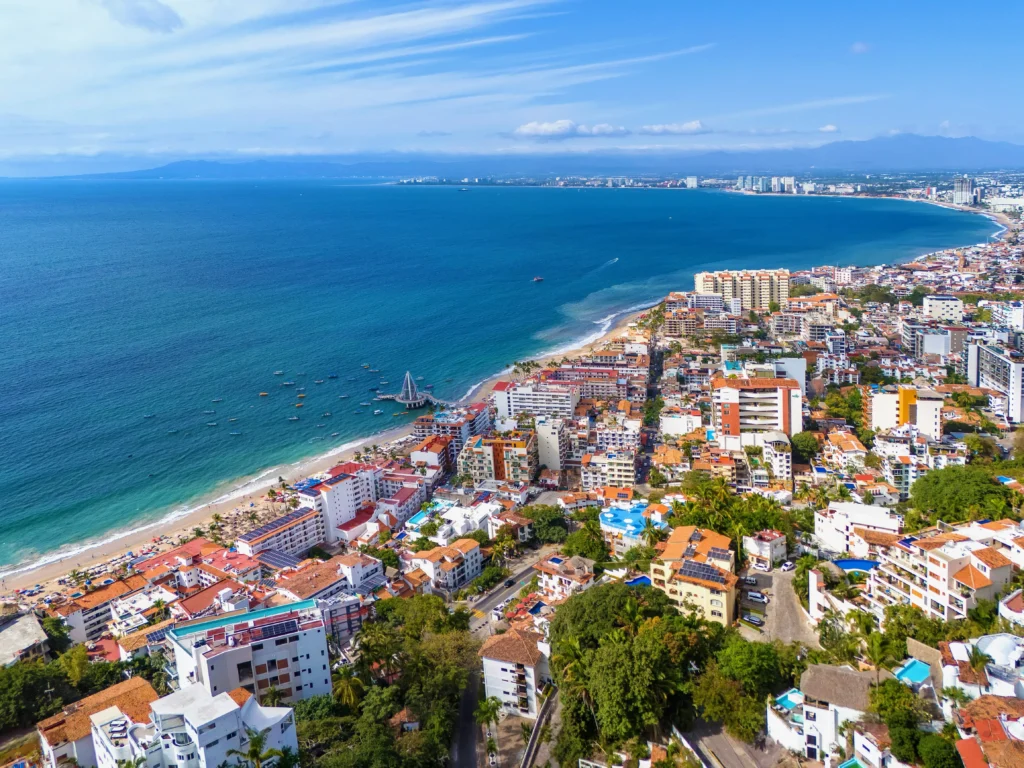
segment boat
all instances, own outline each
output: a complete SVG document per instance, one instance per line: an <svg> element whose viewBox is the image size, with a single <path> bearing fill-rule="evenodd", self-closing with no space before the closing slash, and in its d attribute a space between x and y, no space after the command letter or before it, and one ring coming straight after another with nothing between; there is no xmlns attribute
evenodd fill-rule
<svg viewBox="0 0 1024 768"><path fill-rule="evenodd" d="M388 385L389 383L389 382L385 380L381 380L380 383L382 385Z"/></svg>
<svg viewBox="0 0 1024 768"><path fill-rule="evenodd" d="M229 418L228 422L233 422L237 421L237 418Z"/></svg>
<svg viewBox="0 0 1024 768"><path fill-rule="evenodd" d="M331 434L331 437L337 437L341 434L337 432L335 432Z"/></svg>
<svg viewBox="0 0 1024 768"><path fill-rule="evenodd" d="M223 401L223 398L216 398L211 401L214 403L218 403Z"/></svg>
<svg viewBox="0 0 1024 768"><path fill-rule="evenodd" d="M382 415L383 413L383 411L379 409L375 410L374 409L373 415Z"/></svg>
<svg viewBox="0 0 1024 768"><path fill-rule="evenodd" d="M213 427L217 426L217 422L209 422L205 424L209 427Z"/></svg>
<svg viewBox="0 0 1024 768"><path fill-rule="evenodd" d="M364 364L361 366L365 369L369 369L371 367L370 364Z"/></svg>
<svg viewBox="0 0 1024 768"><path fill-rule="evenodd" d="M368 402L362 402L361 401L360 406L366 407L370 406L370 403Z"/></svg>
<svg viewBox="0 0 1024 768"><path fill-rule="evenodd" d="M339 399L344 399L349 398L349 395L347 394L338 395Z"/></svg>
<svg viewBox="0 0 1024 768"><path fill-rule="evenodd" d="M297 388L296 392L304 392L306 388L302 387L301 388Z"/></svg>
<svg viewBox="0 0 1024 768"><path fill-rule="evenodd" d="M232 436L240 436L242 433L238 431L234 431L229 433Z"/></svg>
<svg viewBox="0 0 1024 768"><path fill-rule="evenodd" d="M279 370L273 372L273 375L278 376L283 375L284 373L284 371Z"/></svg>
<svg viewBox="0 0 1024 768"><path fill-rule="evenodd" d="M317 423L316 428L323 428L327 425L323 424L318 424Z"/></svg>
<svg viewBox="0 0 1024 768"><path fill-rule="evenodd" d="M205 415L210 415L215 413L217 411L213 410L204 410L203 413Z"/></svg>
<svg viewBox="0 0 1024 768"><path fill-rule="evenodd" d="M424 389L429 390L433 389L434 387L434 385L432 384L428 384L424 386Z"/></svg>
<svg viewBox="0 0 1024 768"><path fill-rule="evenodd" d="M296 416L291 416L293 417L288 417L288 420L291 421L298 421L300 417Z"/></svg>
<svg viewBox="0 0 1024 768"><path fill-rule="evenodd" d="M422 376L417 376L416 379L418 381L420 381L424 379L424 377Z"/></svg>
<svg viewBox="0 0 1024 768"><path fill-rule="evenodd" d="M324 417L329 417L332 415L331 412L325 412L321 415Z"/></svg>
<svg viewBox="0 0 1024 768"><path fill-rule="evenodd" d="M294 386L296 382L292 381L285 381L287 382L282 382L282 386Z"/></svg>
<svg viewBox="0 0 1024 768"><path fill-rule="evenodd" d="M537 276L536 276L531 280L534 282L543 282L545 278Z"/></svg>
<svg viewBox="0 0 1024 768"><path fill-rule="evenodd" d="M409 411L403 411L399 414L402 415L408 415L409 413Z"/></svg>
<svg viewBox="0 0 1024 768"><path fill-rule="evenodd" d="M324 383L324 380L322 379L317 379L319 380L315 380L314 383L319 385L320 384Z"/></svg>
<svg viewBox="0 0 1024 768"><path fill-rule="evenodd" d="M381 371L378 369L370 369L369 372L374 373L378 373Z"/></svg>
<svg viewBox="0 0 1024 768"><path fill-rule="evenodd" d="M457 190L460 192L468 192L470 188L466 187L462 187Z"/></svg>
<svg viewBox="0 0 1024 768"><path fill-rule="evenodd" d="M354 381L357 379L354 377L349 377L348 376L347 381Z"/></svg>
<svg viewBox="0 0 1024 768"><path fill-rule="evenodd" d="M259 395L261 397L267 397L269 393L265 392L260 392Z"/></svg>
<svg viewBox="0 0 1024 768"><path fill-rule="evenodd" d="M394 417L397 417L401 415L401 412L395 412L391 415Z"/></svg>
<svg viewBox="0 0 1024 768"><path fill-rule="evenodd" d="M294 407L299 408L303 407L304 404L302 403L296 403Z"/></svg>
<svg viewBox="0 0 1024 768"><path fill-rule="evenodd" d="M296 396L300 399L305 398L306 395L304 393L300 393Z"/></svg>
<svg viewBox="0 0 1024 768"><path fill-rule="evenodd" d="M178 433L178 430L176 429L171 429L173 430L168 430L168 434L174 434Z"/></svg>
<svg viewBox="0 0 1024 768"><path fill-rule="evenodd" d="M155 417L155 414L144 414L144 419L150 419Z"/></svg>

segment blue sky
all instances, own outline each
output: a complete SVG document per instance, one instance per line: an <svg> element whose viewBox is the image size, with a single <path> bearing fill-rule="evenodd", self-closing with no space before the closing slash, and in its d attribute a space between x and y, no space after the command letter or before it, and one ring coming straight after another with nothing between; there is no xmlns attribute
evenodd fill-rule
<svg viewBox="0 0 1024 768"><path fill-rule="evenodd" d="M186 157L309 155L411 151L438 153L572 152L624 148L658 151L806 145L906 132L1023 141L1017 37L1024 11L1011 2L984 14L962 3L790 3L568 0L437 0L428 3L349 0L0 0L0 166L22 163L25 167L73 158L132 158L157 162Z"/></svg>

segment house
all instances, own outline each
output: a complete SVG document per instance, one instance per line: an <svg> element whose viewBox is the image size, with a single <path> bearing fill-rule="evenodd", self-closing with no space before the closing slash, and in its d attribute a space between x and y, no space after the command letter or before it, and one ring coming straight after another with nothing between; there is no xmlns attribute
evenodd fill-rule
<svg viewBox="0 0 1024 768"><path fill-rule="evenodd" d="M20 661L45 658L49 652L48 639L37 617L32 613L14 613L0 618L0 666L10 666Z"/></svg>
<svg viewBox="0 0 1024 768"><path fill-rule="evenodd" d="M329 560L308 562L296 570L283 570L276 579L277 591L282 595L295 602L325 599L346 592L361 592L368 595L385 582L384 567L380 561L364 553L355 552L334 557Z"/></svg>
<svg viewBox="0 0 1024 768"><path fill-rule="evenodd" d="M734 553L729 549L730 541L728 537L708 529L700 529L693 526L682 526L673 530L667 541L657 545L658 555L650 564L651 585L663 592L682 610L695 610L708 620L728 626L733 619L738 578L734 575Z"/></svg>
<svg viewBox="0 0 1024 768"><path fill-rule="evenodd" d="M541 633L529 630L511 629L505 633L489 637L478 652L483 664L485 696L499 699L506 711L531 720L536 719L540 706L538 694L552 680L549 665L550 647Z"/></svg>
<svg viewBox="0 0 1024 768"><path fill-rule="evenodd" d="M92 724L90 718L95 714L114 707L135 722L143 722L149 718L150 704L158 700L158 695L149 682L141 677L132 677L67 706L59 713L41 721L36 726L40 740L43 763L47 768L56 768L58 764L71 762L84 767L97 765L97 757L92 737Z"/></svg>
<svg viewBox="0 0 1024 768"><path fill-rule="evenodd" d="M553 602L560 602L577 593L586 590L595 583L594 561L580 556L568 556L558 553L554 553L532 566L539 572L540 590Z"/></svg>
<svg viewBox="0 0 1024 768"><path fill-rule="evenodd" d="M749 536L744 536L742 540L743 550L752 564L760 563L769 567L779 564L787 558L787 543L785 535L779 531L771 529L766 529Z"/></svg>
<svg viewBox="0 0 1024 768"><path fill-rule="evenodd" d="M839 502L833 501L826 509L815 512L815 537L821 547L830 552L841 553L849 552L855 528L890 533L899 533L903 527L903 517L894 513L888 508L849 502Z"/></svg>
<svg viewBox="0 0 1024 768"><path fill-rule="evenodd" d="M148 580L138 574L119 580L112 581L95 589L74 592L63 602L51 604L49 611L52 615L59 616L68 627L69 636L75 643L84 643L97 640L106 632L109 624L114 618L111 609L111 602L117 598L146 586Z"/></svg>
<svg viewBox="0 0 1024 768"><path fill-rule="evenodd" d="M960 709L955 711L953 717L959 731L965 737L956 743L956 747L966 768L1017 768L1024 764L1024 700L986 694L970 702Z"/></svg>
<svg viewBox="0 0 1024 768"><path fill-rule="evenodd" d="M425 573L433 590L448 594L463 588L482 572L482 555L479 543L472 539L459 539L446 546L440 546L413 554L411 558L411 570L418 569Z"/></svg>
<svg viewBox="0 0 1024 768"><path fill-rule="evenodd" d="M167 629L173 626L176 620L172 618L167 619L145 627L135 632L123 636L117 639L120 660L129 661L137 656L146 656L163 647Z"/></svg>
<svg viewBox="0 0 1024 768"><path fill-rule="evenodd" d="M939 642L939 649L942 659L942 687L957 687L973 698L986 694L1014 698L1024 698L1024 640L1012 634L1000 633L961 642ZM972 648L976 648L990 658L983 669L974 669L969 662Z"/></svg>
<svg viewBox="0 0 1024 768"><path fill-rule="evenodd" d="M844 469L848 467L863 467L868 451L858 438L850 431L832 431L827 436L822 452L825 463L836 469Z"/></svg>

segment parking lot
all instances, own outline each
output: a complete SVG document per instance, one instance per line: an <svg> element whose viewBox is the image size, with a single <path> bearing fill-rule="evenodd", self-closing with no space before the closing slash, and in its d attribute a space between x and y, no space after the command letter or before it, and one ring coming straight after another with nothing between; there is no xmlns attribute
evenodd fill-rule
<svg viewBox="0 0 1024 768"><path fill-rule="evenodd" d="M740 575L753 577L757 583L757 587L741 584L739 607L740 631L747 639L765 641L778 639L784 642L799 641L813 648L819 647L816 630L811 624L797 598L792 586L794 571L784 572L779 567L768 573L747 569ZM760 591L770 599L767 605L756 603L747 599L748 591ZM755 627L745 623L741 617L752 613L765 621L763 626Z"/></svg>

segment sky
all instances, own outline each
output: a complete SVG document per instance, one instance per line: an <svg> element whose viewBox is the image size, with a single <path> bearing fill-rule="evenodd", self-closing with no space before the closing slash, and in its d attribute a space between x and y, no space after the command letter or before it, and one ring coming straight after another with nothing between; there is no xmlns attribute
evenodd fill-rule
<svg viewBox="0 0 1024 768"><path fill-rule="evenodd" d="M45 173L47 169L149 167L174 159L344 155L395 152L442 154L553 153L611 150L666 151L808 146L843 139L859 140L901 132L1024 142L1024 102L1019 98L1018 35L1024 7L1002 4L996 17L961 2L901 3L704 3L655 0L438 0L423 3L367 0L0 0L0 172Z"/></svg>

